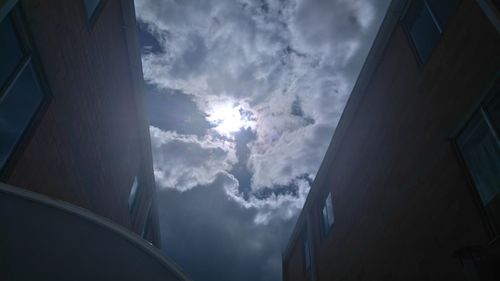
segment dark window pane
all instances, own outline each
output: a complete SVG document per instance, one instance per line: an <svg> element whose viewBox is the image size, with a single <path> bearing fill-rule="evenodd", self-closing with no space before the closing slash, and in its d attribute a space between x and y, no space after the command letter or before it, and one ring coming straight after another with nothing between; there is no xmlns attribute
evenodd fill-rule
<svg viewBox="0 0 500 281"><path fill-rule="evenodd" d="M322 213L322 217L323 231L325 234L327 233L329 229L328 220L328 211L326 206L323 206Z"/></svg>
<svg viewBox="0 0 500 281"><path fill-rule="evenodd" d="M128 200L129 212L132 222L135 221L135 216L137 208L137 196L139 187L138 182L138 180L137 175L134 179L133 185L132 185Z"/></svg>
<svg viewBox="0 0 500 281"><path fill-rule="evenodd" d="M331 193L329 193L324 202L322 212L323 230L326 235L334 223L333 203L331 195Z"/></svg>
<svg viewBox="0 0 500 281"><path fill-rule="evenodd" d="M460 3L460 0L427 0L435 16L441 27L441 29L445 27L450 17L454 14Z"/></svg>
<svg viewBox="0 0 500 281"><path fill-rule="evenodd" d="M23 133L29 124L34 114L43 100L43 93L37 81L36 76L32 68L31 64L28 64L9 92L4 95L0 101L0 167L3 167L9 156L20 139Z"/></svg>
<svg viewBox="0 0 500 281"><path fill-rule="evenodd" d="M404 23L406 26L421 61L425 63L430 57L433 50L437 44L440 38L440 32L434 21L430 12L423 1L413 1L404 19Z"/></svg>
<svg viewBox="0 0 500 281"><path fill-rule="evenodd" d="M86 9L87 18L90 19L93 15L100 2L100 0L84 0L85 9Z"/></svg>
<svg viewBox="0 0 500 281"><path fill-rule="evenodd" d="M5 83L7 80L13 73L16 67L22 59L23 55L22 49L21 49L15 32L11 20L7 16L0 24L0 44L1 48L0 55L0 88L5 87Z"/></svg>
<svg viewBox="0 0 500 281"><path fill-rule="evenodd" d="M129 209L133 209L132 208L136 200L137 191L138 187L138 183L137 178L136 176L134 179L133 185L132 185L128 200Z"/></svg>
<svg viewBox="0 0 500 281"><path fill-rule="evenodd" d="M500 192L500 144L491 130L481 112L477 112L458 139L458 143L462 152L464 159L469 170L484 206L488 207L491 202Z"/></svg>

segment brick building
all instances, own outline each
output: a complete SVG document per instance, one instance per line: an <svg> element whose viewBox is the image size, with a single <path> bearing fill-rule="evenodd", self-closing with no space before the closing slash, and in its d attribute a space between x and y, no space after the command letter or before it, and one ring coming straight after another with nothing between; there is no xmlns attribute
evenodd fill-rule
<svg viewBox="0 0 500 281"><path fill-rule="evenodd" d="M48 1L28 1L2 0L0 7L0 181L80 206L111 220L135 232L159 247L160 243L155 197L155 190L148 125L143 102L143 80L133 1L122 0Z"/></svg>
<svg viewBox="0 0 500 281"><path fill-rule="evenodd" d="M391 4L353 90L288 244L283 254L283 281L306 280L498 280L500 236L500 32L499 2L486 0L452 0L446 1L420 0L404 1L394 0Z"/></svg>

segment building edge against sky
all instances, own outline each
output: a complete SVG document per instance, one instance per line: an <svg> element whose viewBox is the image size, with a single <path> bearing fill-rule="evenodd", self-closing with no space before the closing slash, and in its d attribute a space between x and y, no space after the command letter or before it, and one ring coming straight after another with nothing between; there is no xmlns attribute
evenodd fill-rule
<svg viewBox="0 0 500 281"><path fill-rule="evenodd" d="M2 0L0 4L2 55L0 113L4 123L0 128L0 181L80 206L123 226L159 247L160 237L155 198L156 189L153 172L148 122L145 112L142 69L133 1L126 0L76 1L68 2Z"/></svg>
<svg viewBox="0 0 500 281"><path fill-rule="evenodd" d="M494 280L491 264L499 262L500 178L500 145L499 141L500 37L498 2L485 0L439 1L423 0L393 0L356 83L283 255L283 280L421 280L436 278L444 280L468 280L465 276L483 278L469 280ZM485 146L491 153L470 161ZM479 136L474 128L482 128Z"/></svg>

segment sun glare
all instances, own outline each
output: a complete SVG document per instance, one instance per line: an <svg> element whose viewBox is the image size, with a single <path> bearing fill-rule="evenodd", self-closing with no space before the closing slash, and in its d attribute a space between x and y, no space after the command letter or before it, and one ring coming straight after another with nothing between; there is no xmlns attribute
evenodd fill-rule
<svg viewBox="0 0 500 281"><path fill-rule="evenodd" d="M254 122L247 113L242 115L242 106L238 105L235 106L233 103L225 103L214 106L208 113L207 119L211 124L215 125L214 129L220 134L228 137L232 134L237 132L243 128L253 127Z"/></svg>

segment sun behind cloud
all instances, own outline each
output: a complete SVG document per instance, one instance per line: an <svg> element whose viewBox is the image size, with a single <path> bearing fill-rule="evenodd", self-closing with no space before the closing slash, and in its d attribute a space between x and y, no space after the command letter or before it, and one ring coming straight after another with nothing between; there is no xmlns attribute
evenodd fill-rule
<svg viewBox="0 0 500 281"><path fill-rule="evenodd" d="M234 133L238 132L240 129L251 128L255 128L255 121L252 117L253 114L249 113L250 111L243 106L237 103L231 102L224 102L218 103L212 105L210 110L208 110L206 118L211 124L215 126L213 129L218 133L223 136L230 138L232 138Z"/></svg>

